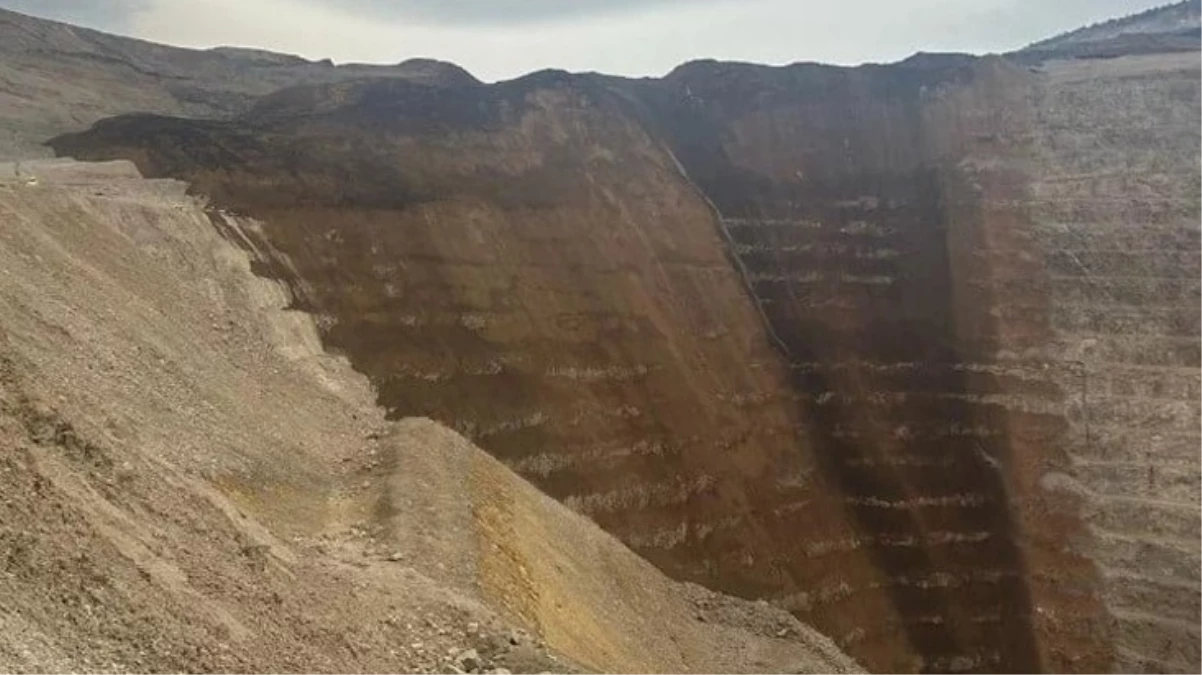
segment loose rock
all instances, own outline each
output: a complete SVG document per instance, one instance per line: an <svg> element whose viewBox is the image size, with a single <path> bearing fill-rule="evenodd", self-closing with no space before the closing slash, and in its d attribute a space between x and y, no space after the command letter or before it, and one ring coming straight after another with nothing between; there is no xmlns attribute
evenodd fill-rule
<svg viewBox="0 0 1202 675"><path fill-rule="evenodd" d="M467 672L476 672L480 670L483 664L478 652L474 649L469 649L458 654L455 658L455 665Z"/></svg>

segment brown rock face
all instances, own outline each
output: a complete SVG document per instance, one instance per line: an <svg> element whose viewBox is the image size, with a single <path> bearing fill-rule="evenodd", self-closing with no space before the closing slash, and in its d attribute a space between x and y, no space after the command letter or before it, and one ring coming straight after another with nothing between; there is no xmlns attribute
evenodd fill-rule
<svg viewBox="0 0 1202 675"><path fill-rule="evenodd" d="M885 574L911 640L931 668L1072 669L1141 668L1189 670L1198 660L1196 596L1169 598L1172 588L1196 588L1197 530L1197 461L1181 464L1185 447L1197 448L1198 96L1196 54L1123 57L1109 62L1053 62L1033 73L1003 61L918 58L888 69L842 71L800 65L778 72L712 63L681 68L650 96L682 163L715 204L770 323L784 344L818 454L847 497L849 512ZM1145 576L1144 556L1163 572ZM1142 383L1114 387L1115 377Z"/></svg>
<svg viewBox="0 0 1202 675"><path fill-rule="evenodd" d="M143 116L112 119L54 142L57 152L83 158L127 156L148 173L184 177L221 205L260 217L265 229L241 243L257 256L261 273L290 283L298 306L319 316L326 342L370 376L393 415L429 415L464 432L549 493L589 515L672 575L789 607L874 670L1195 670L1198 665L1198 69L1196 52L1023 66L998 58L920 57L893 66L852 69L693 63L656 82L544 73L501 85L433 88L393 80L280 92L235 123L206 123Z"/></svg>
<svg viewBox="0 0 1202 675"><path fill-rule="evenodd" d="M678 169L669 152L624 110L622 99L593 83L549 72L504 86L442 91L396 83L375 83L330 94L289 93L263 103L256 127L220 125L141 117L106 121L90 137L65 140L73 154L103 137L104 152L128 153L150 172L192 176L196 187L231 208L250 211L266 223L260 239L247 245L261 253L261 272L292 284L298 307L318 315L328 346L346 353L377 385L382 403L396 416L429 415L463 432L554 496L581 510L672 574L755 597L822 592L839 599L826 628L852 634L867 616L890 615L890 604L876 594L848 599L819 582L835 566L866 584L881 582L872 562L854 549L814 547L813 542L853 542L837 490L827 488L808 445L785 370L727 252L710 207ZM289 100L345 100L319 115L290 113ZM904 641L892 640L888 652L907 656Z"/></svg>
<svg viewBox="0 0 1202 675"><path fill-rule="evenodd" d="M989 66L951 58L848 72L817 66L765 73L767 88L729 65L703 64L682 68L667 79L678 98L665 126L695 179L712 198L769 322L783 344L807 428L826 476L835 482L859 535L852 546L865 551L886 577L883 589L845 581L849 594L885 591L899 611L900 622L878 622L863 637L869 650L882 633L902 632L933 669L1038 669L1025 569L1017 542L1003 466L1011 464L1007 411L982 397L1014 385L1015 378L982 361L991 333L964 335L964 314L982 301L966 301L961 241L977 237L980 224L951 210L977 198L952 182L939 145L957 145L956 128L935 129L930 121L940 91L984 90L984 108L1005 106L1005 84L996 92L980 82ZM981 111L956 105L947 114L966 118ZM1024 425L1056 425L1036 415ZM752 82L759 96L738 91Z"/></svg>

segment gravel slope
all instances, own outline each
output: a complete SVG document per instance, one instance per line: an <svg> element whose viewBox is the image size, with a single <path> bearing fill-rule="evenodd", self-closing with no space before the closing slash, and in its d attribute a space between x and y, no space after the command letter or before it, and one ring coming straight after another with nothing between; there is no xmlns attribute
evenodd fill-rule
<svg viewBox="0 0 1202 675"><path fill-rule="evenodd" d="M284 309L289 302L281 288L251 275L247 256L218 235L215 221L232 237L255 224L208 212L173 181L143 181L130 165L47 162L0 169L0 520L0 671L365 671L544 670L846 672L857 667L826 640L781 611L671 582L589 521L550 500L453 432L424 419L386 423L366 382L340 359L323 354L308 317Z"/></svg>

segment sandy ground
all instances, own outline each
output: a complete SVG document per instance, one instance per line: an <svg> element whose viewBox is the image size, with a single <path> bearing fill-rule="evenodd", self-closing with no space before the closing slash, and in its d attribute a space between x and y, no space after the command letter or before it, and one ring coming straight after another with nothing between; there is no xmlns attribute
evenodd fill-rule
<svg viewBox="0 0 1202 675"><path fill-rule="evenodd" d="M0 670L175 671L696 671L843 672L857 669L829 641L767 604L735 600L670 581L589 521L546 497L456 434L425 419L386 423L369 385L342 360L323 353L309 318L286 309L289 299L280 287L251 275L247 255L220 237L210 218L236 233L256 225L206 210L176 182L142 180L131 165L36 162L0 167L0 598Z"/></svg>

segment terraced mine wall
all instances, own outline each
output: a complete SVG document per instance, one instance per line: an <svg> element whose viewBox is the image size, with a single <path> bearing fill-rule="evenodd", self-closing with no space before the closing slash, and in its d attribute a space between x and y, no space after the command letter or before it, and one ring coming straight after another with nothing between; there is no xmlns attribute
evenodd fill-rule
<svg viewBox="0 0 1202 675"><path fill-rule="evenodd" d="M934 144L944 139L927 119L937 92L976 86L986 67L974 61L951 59L850 73L814 66L761 74L777 87L763 87L737 65L703 63L680 69L666 80L678 90L675 107L666 107L667 129L684 167L710 197L753 294L782 345L808 433L820 452L822 472L838 484L846 512L859 531L853 540L815 542L822 548L866 550L886 576L883 588L841 580L844 595L885 590L899 609L899 618L865 627L856 638L870 645L882 634L903 633L935 670L1038 668L1024 564L1019 551L1002 465L1011 463L1005 408L984 398L983 386L996 391L1014 377L986 362L958 328L983 298L967 305L955 241L978 237L979 219L960 219L948 208L958 200L970 209L974 196L949 185ZM981 112L948 105L951 115L968 117ZM750 82L762 94L741 91Z"/></svg>
<svg viewBox="0 0 1202 675"><path fill-rule="evenodd" d="M846 69L802 65L779 69L701 61L656 82L544 73L494 86L433 88L392 81L311 88L270 97L239 123L204 123L156 117L117 118L55 141L56 151L82 158L127 156L150 174L181 176L222 205L265 221L253 249L260 273L289 283L300 308L319 316L325 342L370 376L393 415L429 415L458 429L553 496L587 514L672 575L788 607L874 670L1196 670L1198 666L1198 117L1197 53L1022 64L999 58L921 56L893 66Z"/></svg>
<svg viewBox="0 0 1202 675"><path fill-rule="evenodd" d="M1031 446L1023 489L1054 503L1076 503L1089 535L1058 541L1056 531L1042 530L1042 549L1063 549L1094 564L1119 671L1188 671L1199 666L1199 91L1196 53L1171 56L1144 56L1097 63L1049 65L1034 93L1035 121L1032 178L1025 203L998 203L997 211L1026 216L1021 230L1043 274L1037 282L1047 296L1047 337L1030 345L1013 338L999 344L999 355L1029 353L1048 364L1039 380L1060 385L1064 400L1042 410L1066 421L1057 461ZM998 303L1001 323L1029 311L1012 288L1031 281L1015 273L997 276L998 295L1014 299ZM1042 585L1079 596L1083 584L1043 573ZM1040 621L1050 632L1071 624L1071 606L1058 614L1044 613ZM1044 515L1032 508L1024 513L1034 534Z"/></svg>

